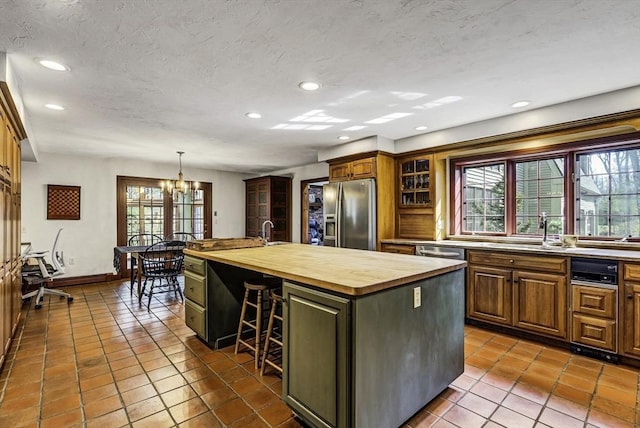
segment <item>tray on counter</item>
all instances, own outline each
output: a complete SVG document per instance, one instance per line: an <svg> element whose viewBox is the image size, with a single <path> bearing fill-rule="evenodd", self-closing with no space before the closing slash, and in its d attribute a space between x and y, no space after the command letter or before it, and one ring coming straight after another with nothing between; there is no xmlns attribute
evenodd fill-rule
<svg viewBox="0 0 640 428"><path fill-rule="evenodd" d="M199 240L187 241L186 244L187 248L197 251L210 251L245 248L259 247L264 245L264 240L259 237L245 237L243 238L214 238Z"/></svg>

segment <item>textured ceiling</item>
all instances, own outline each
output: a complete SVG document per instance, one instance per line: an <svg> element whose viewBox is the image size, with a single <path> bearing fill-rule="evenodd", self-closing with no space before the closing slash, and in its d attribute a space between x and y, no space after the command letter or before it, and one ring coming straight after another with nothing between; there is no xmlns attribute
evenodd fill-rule
<svg viewBox="0 0 640 428"><path fill-rule="evenodd" d="M532 109L640 84L640 0L353 0L237 0L1 0L0 5L0 51L6 52L23 101L31 139L40 152L72 153L111 157L148 158L156 161L176 162L176 149L185 151L184 164L226 170L261 172L316 162L318 150L344 143L336 138L345 133L353 140L374 134L394 139L420 134L414 127L425 124L432 131L514 113L512 102L530 99ZM52 72L38 65L33 58L50 58L70 66L70 72ZM305 79L321 82L321 90L307 93L296 86ZM366 122L392 113L405 113L404 117L380 124ZM273 129L289 126L329 125L325 130ZM66 106L64 112L44 109L45 102ZM248 111L259 111L264 117L255 121L244 116ZM343 131L350 126L364 126L360 131ZM299 117L314 110L316 118Z"/></svg>

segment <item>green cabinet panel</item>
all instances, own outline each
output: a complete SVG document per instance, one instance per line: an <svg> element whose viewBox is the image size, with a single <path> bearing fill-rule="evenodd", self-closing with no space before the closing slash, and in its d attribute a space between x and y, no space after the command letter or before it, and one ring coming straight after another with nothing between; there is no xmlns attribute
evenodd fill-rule
<svg viewBox="0 0 640 428"><path fill-rule="evenodd" d="M283 398L300 416L320 427L347 426L348 416L348 388L349 322L349 300L340 297L298 286L286 281L283 290L285 302L283 311L285 320L284 341L287 345L283 358Z"/></svg>
<svg viewBox="0 0 640 428"><path fill-rule="evenodd" d="M185 302L185 322L187 326L193 330L200 337L206 341L207 339L206 310L202 307L187 300Z"/></svg>
<svg viewBox="0 0 640 428"><path fill-rule="evenodd" d="M185 284L184 289L184 294L186 298L201 306L206 306L206 277L195 274L189 270L185 270L184 275L184 280Z"/></svg>

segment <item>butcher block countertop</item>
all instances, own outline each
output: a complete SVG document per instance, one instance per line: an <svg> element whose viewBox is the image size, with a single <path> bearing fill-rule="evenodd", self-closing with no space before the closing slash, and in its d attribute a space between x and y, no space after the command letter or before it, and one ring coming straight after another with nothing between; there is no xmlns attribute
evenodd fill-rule
<svg viewBox="0 0 640 428"><path fill-rule="evenodd" d="M196 251L188 248L183 251L187 255L256 271L313 286L324 290L351 296L361 296L461 269L467 265L464 261L425 257L419 257L397 254L290 243L289 244L217 251Z"/></svg>

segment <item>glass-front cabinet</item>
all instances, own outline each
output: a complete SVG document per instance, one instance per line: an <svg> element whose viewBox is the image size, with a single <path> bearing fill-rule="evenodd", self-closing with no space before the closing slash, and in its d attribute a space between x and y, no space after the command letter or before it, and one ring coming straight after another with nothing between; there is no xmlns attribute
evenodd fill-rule
<svg viewBox="0 0 640 428"><path fill-rule="evenodd" d="M432 161L432 156L422 156L403 159L399 161L400 179L400 186L399 193L400 197L399 204L402 207L422 207L431 206L432 202L431 182L431 178L430 174Z"/></svg>

